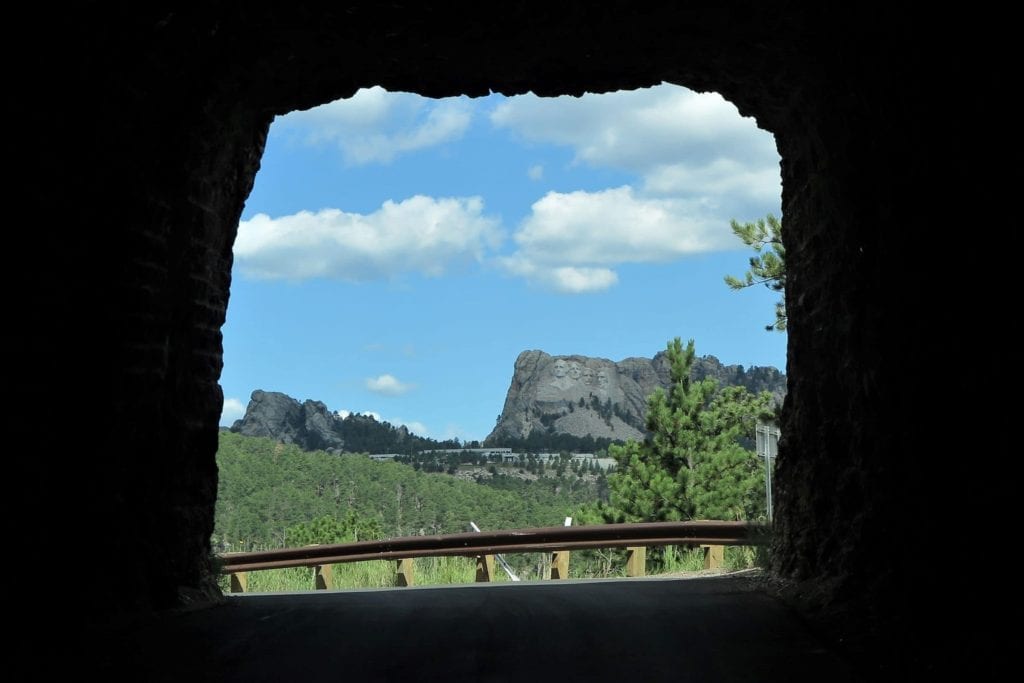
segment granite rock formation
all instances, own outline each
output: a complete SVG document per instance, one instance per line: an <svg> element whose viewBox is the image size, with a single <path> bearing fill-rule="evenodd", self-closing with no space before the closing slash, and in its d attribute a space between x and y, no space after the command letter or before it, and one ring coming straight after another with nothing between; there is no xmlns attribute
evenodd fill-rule
<svg viewBox="0 0 1024 683"><path fill-rule="evenodd" d="M393 425L386 421L379 421L371 414L348 413L344 417L331 410L322 402L313 400L299 401L284 393L256 390L252 394L245 415L231 426L230 431L247 436L270 438L283 443L294 444L307 451L319 450L334 453L412 453L419 450L458 447L455 441L439 441L411 433L405 425Z"/></svg>
<svg viewBox="0 0 1024 683"><path fill-rule="evenodd" d="M289 444L295 444L306 450L322 450L330 452L340 452L344 446L343 421L320 401L307 400L302 403L284 393L256 390L252 394L244 417L233 424L230 430L246 436L265 437Z"/></svg>
<svg viewBox="0 0 1024 683"><path fill-rule="evenodd" d="M669 387L669 362L664 351L651 358L628 358L618 362L576 355L555 357L537 349L521 352L515 363L514 373L501 416L486 442L498 443L504 438L525 438L534 430L618 440L643 438L647 398L657 387ZM723 365L714 355L696 358L692 373L695 379L713 378L722 386L741 385L754 392L769 391L780 405L786 393L786 376L773 367L753 367L747 370L738 365Z"/></svg>

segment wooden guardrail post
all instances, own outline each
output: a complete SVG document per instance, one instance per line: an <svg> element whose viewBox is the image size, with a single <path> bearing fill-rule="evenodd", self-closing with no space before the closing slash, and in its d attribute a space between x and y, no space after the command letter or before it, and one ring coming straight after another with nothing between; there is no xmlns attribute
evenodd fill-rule
<svg viewBox="0 0 1024 683"><path fill-rule="evenodd" d="M550 574L550 579L554 580L565 579L569 579L569 567L570 551L556 551L552 554Z"/></svg>
<svg viewBox="0 0 1024 683"><path fill-rule="evenodd" d="M702 545L704 552L704 569L718 569L722 567L724 563L724 546L720 545Z"/></svg>
<svg viewBox="0 0 1024 683"><path fill-rule="evenodd" d="M316 590L328 590L333 588L332 565L327 564L325 565L319 565L315 566L315 573L314 577Z"/></svg>
<svg viewBox="0 0 1024 683"><path fill-rule="evenodd" d="M629 547L627 550L627 563L626 572L628 577L640 577L645 576L646 570L646 547Z"/></svg>
<svg viewBox="0 0 1024 683"><path fill-rule="evenodd" d="M414 561L410 558L398 560L396 564L395 586L401 587L405 587L414 585Z"/></svg>
<svg viewBox="0 0 1024 683"><path fill-rule="evenodd" d="M247 572L236 572L230 574L230 593L243 593L247 591Z"/></svg>
<svg viewBox="0 0 1024 683"><path fill-rule="evenodd" d="M495 559L493 555L476 556L476 569L475 582L490 582L494 580L495 573Z"/></svg>

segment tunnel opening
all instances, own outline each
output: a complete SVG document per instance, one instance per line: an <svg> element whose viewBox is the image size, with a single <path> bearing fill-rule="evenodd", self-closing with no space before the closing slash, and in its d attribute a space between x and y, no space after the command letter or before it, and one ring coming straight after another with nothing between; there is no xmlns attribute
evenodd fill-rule
<svg viewBox="0 0 1024 683"><path fill-rule="evenodd" d="M646 401L654 383L668 381L667 360L643 363L675 335L698 340L695 378L744 387L744 397L768 390L776 408L785 394L784 371L785 335L756 332L772 314L776 295L764 289L739 295L726 289L722 277L747 265L749 249L730 231L729 221L779 213L779 171L774 139L720 96L664 84L653 88L572 98L502 97L429 99L370 87L346 99L276 119L241 222L225 336L225 412L220 424L249 437L267 437L302 447L405 463L422 472L438 471L505 496L514 486L555 487L550 493L518 493L565 509L521 519L480 509L459 520L453 509L425 517L441 501L422 500L424 482L394 479L390 490L349 481L364 475L336 473L317 481L263 483L267 491L290 492L296 501L272 500L252 483L266 475L239 469L238 442L221 464L214 548L223 552L294 545L317 517L334 530L358 509L361 523L385 537L460 532L473 520L488 529L558 525L591 495L607 499L608 443L643 439ZM744 465L744 488L729 519L764 518L763 464ZM560 380L549 368L520 376L521 352L569 369ZM502 461L482 463L475 459L481 444L511 451ZM514 365L512 385L539 384L502 407ZM701 509L695 518L728 513ZM442 457L430 451L468 448ZM520 574L537 558L517 563ZM579 460L599 469L583 473Z"/></svg>

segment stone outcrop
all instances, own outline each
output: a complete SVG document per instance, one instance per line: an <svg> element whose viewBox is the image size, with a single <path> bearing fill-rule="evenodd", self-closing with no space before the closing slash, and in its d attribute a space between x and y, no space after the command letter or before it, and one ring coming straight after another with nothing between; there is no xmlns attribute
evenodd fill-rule
<svg viewBox="0 0 1024 683"><path fill-rule="evenodd" d="M322 402L313 400L299 401L284 393L256 390L252 394L245 415L231 426L230 431L246 436L270 438L283 443L293 444L307 451L319 450L334 453L409 453L425 449L457 447L455 441L439 441L414 434L404 425L393 425L386 421L377 421L373 415L351 413L343 417L330 409Z"/></svg>
<svg viewBox="0 0 1024 683"><path fill-rule="evenodd" d="M244 417L233 424L230 430L246 436L265 437L289 444L295 444L306 450L322 450L330 452L341 452L345 442L343 435L343 421L320 401L307 400L302 403L284 393L256 390L252 394Z"/></svg>
<svg viewBox="0 0 1024 683"><path fill-rule="evenodd" d="M643 438L647 398L656 388L669 386L669 362L664 351L651 358L628 358L618 362L576 355L554 357L538 349L521 352L517 359L511 383L501 415L487 442L496 443L508 438L517 439L527 437L535 430L581 437L588 436L618 440ZM786 390L786 376L773 367L754 367L747 370L738 365L723 365L714 355L695 359L692 375L697 380L708 378L716 379L720 386L743 386L754 392L769 391L780 405Z"/></svg>

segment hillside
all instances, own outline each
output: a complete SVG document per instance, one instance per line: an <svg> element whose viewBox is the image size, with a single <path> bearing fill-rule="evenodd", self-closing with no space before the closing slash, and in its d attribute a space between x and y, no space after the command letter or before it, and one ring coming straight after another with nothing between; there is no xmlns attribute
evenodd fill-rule
<svg viewBox="0 0 1024 683"><path fill-rule="evenodd" d="M570 473L563 477L545 477L533 481L504 474L500 467L489 473L485 468L468 469L459 475L478 478L479 483L443 474L427 474L405 464L373 461L363 455L341 455L318 451L304 451L294 444L283 443L221 431L218 455L219 481L213 542L216 548L276 547L286 544L285 530L296 524L327 516L343 519L350 512L377 521L386 536L464 532L471 520L484 529L557 525L581 503L598 499L598 480L592 477L579 478Z"/></svg>

